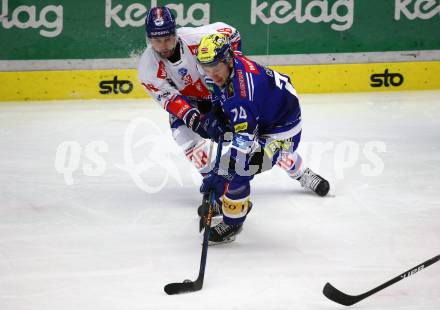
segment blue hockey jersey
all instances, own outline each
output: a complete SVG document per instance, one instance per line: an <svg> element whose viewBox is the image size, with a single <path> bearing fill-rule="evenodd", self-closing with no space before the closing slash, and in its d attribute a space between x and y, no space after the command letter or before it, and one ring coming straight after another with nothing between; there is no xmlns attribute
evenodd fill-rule
<svg viewBox="0 0 440 310"><path fill-rule="evenodd" d="M212 99L215 104L220 104L226 117L230 121L230 125L234 135L233 146L242 152L249 153L254 150L259 137L283 140L294 136L301 131L301 112L296 92L288 77L254 62L243 56L235 55L234 60L234 70L229 81L221 88L212 84Z"/></svg>

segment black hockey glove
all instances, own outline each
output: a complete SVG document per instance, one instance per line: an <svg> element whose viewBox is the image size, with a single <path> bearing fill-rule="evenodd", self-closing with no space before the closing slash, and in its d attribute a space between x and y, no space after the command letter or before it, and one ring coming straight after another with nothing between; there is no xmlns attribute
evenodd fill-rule
<svg viewBox="0 0 440 310"><path fill-rule="evenodd" d="M209 137L210 138L217 142L218 142L220 137L227 131L227 127L223 121L216 115L215 111L211 111L206 114L201 115L201 124L200 124L204 130L205 130Z"/></svg>
<svg viewBox="0 0 440 310"><path fill-rule="evenodd" d="M214 193L214 197L221 206L221 200L220 200L227 188L228 182L228 180L223 176L217 174L213 171L211 171L211 172L204 176L200 189L201 194L207 194L211 189Z"/></svg>
<svg viewBox="0 0 440 310"><path fill-rule="evenodd" d="M211 111L205 114L201 115L197 109L190 109L186 114L183 120L187 126L197 133L202 137L206 139L213 139L218 142L219 137L225 133L227 129L227 127L222 120L218 117L214 111Z"/></svg>
<svg viewBox="0 0 440 310"><path fill-rule="evenodd" d="M189 110L184 117L183 120L187 126L202 137L206 139L210 138L209 137L208 133L206 131L201 125L201 117L199 112L197 109L193 108L193 109Z"/></svg>

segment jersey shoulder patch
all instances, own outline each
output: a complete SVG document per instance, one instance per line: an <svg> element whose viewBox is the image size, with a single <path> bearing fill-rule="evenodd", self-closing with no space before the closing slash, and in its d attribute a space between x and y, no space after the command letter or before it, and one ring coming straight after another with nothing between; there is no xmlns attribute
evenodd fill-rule
<svg viewBox="0 0 440 310"><path fill-rule="evenodd" d="M241 55L236 55L235 57L242 63L245 68L246 72L259 75L260 73L260 72L255 62L252 61L246 57Z"/></svg>
<svg viewBox="0 0 440 310"><path fill-rule="evenodd" d="M238 90L240 98L245 100L254 101L254 91L255 93L254 80L255 80L253 74L242 69L236 69L236 71L235 71Z"/></svg>
<svg viewBox="0 0 440 310"><path fill-rule="evenodd" d="M245 79L243 71L244 70L238 69L236 71L237 76L237 80L238 84L239 92L241 98L247 98L247 88Z"/></svg>

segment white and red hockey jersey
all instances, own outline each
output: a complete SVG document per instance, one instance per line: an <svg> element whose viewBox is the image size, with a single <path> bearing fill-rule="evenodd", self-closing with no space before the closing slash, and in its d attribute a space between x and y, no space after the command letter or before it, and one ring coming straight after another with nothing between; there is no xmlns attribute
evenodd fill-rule
<svg viewBox="0 0 440 310"><path fill-rule="evenodd" d="M198 69L195 54L199 43L202 37L206 35L218 32L227 35L230 39L233 50L241 50L241 39L238 31L233 27L221 22L197 27L182 27L177 29L177 38L180 44L180 53L181 59L175 63L170 62L168 59L160 57L149 45L142 55L139 63L138 72L138 76L141 83L144 86L151 97L170 113L180 118L188 111L189 107L187 102L180 95L192 99L210 99L210 94L203 81L203 77Z"/></svg>

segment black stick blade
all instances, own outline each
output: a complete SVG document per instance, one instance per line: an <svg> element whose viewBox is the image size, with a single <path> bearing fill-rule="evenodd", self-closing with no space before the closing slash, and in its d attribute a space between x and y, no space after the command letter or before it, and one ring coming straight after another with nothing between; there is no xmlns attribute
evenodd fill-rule
<svg viewBox="0 0 440 310"><path fill-rule="evenodd" d="M184 281L186 282L176 283L172 283L168 284L164 287L164 291L169 295L173 295L177 294L188 293L197 291L201 289L201 287L198 283L191 281Z"/></svg>
<svg viewBox="0 0 440 310"><path fill-rule="evenodd" d="M356 303L362 299L357 296L354 296L346 294L340 291L333 286L329 283L326 283L326 284L323 289L323 294L329 299L335 302L346 306L350 306Z"/></svg>

